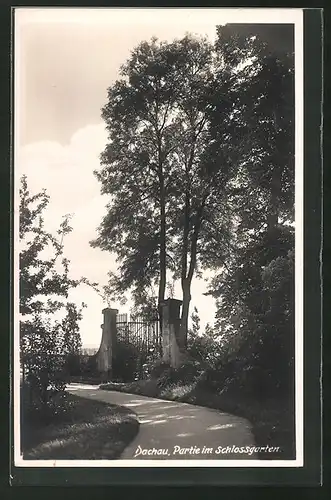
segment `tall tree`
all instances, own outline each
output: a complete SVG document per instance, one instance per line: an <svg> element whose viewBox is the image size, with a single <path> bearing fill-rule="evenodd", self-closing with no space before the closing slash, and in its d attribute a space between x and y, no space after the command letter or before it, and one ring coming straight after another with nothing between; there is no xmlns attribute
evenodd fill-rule
<svg viewBox="0 0 331 500"><path fill-rule="evenodd" d="M237 176L234 180L231 201L236 213L236 228L230 240L228 257L212 284L213 293L218 299L218 325L223 335L241 338L240 344L245 359L260 360L266 370L270 370L272 364L269 356L272 349L278 349L278 365L274 367L272 380L276 383L282 373L290 373L279 368L283 364L293 367L291 359L293 352L293 290L294 280L292 263L294 243L293 219L294 211L294 80L292 27L284 28L287 33L287 44L274 48L274 35L258 27L236 26L218 27L217 50L225 65L233 66L243 92L240 98L241 116L245 125L241 146L238 150L238 165ZM286 269L286 275L280 283L279 269ZM262 383L270 379L258 373ZM273 292L276 287L284 293ZM272 287L272 278L277 281ZM289 380L285 376L285 387ZM220 268L223 262L219 259Z"/></svg>
<svg viewBox="0 0 331 500"><path fill-rule="evenodd" d="M231 206L228 202L228 187L236 171L235 152L240 136L240 122L237 117L236 89L232 90L233 76L217 57L212 46L206 42L187 37L173 45L178 54L178 75L177 81L182 82L182 90L178 105L182 122L187 132L183 149L182 166L178 174L180 181L177 197L177 227L179 231L181 244L177 246L177 259L181 262L180 273L183 295L183 306L182 310L180 344L185 345L187 332L192 280L194 274L204 268L213 267L210 250L217 245L221 254L226 250L225 242L232 225L232 213Z"/></svg>
<svg viewBox="0 0 331 500"><path fill-rule="evenodd" d="M142 296L154 282L158 282L158 310L164 299L167 267L171 267L171 262L167 260L167 211L169 207L169 178L173 168L174 140L177 134L177 121L171 114L176 93L176 82L171 71L171 61L165 45L154 39L149 43L143 42L133 51L129 60L121 67L121 78L108 91L108 102L101 112L109 133L109 142L101 157L102 168L96 174L102 185L102 192L111 196L107 214L104 218L99 229L99 236L91 245L116 252L120 264L118 276L110 274L109 292L122 293L133 286L136 290L136 297Z"/></svg>
<svg viewBox="0 0 331 500"><path fill-rule="evenodd" d="M108 285L121 293L133 285L139 291L146 289L153 280L158 283L158 307L164 301L167 268L181 280L183 302L179 343L182 348L186 342L192 279L200 264L207 263L206 250L208 243L206 222L222 221L213 236L219 240L225 222L229 223L226 199L222 194L231 174L231 140L230 133L233 103L225 94L229 87L228 74L217 71L213 48L206 40L187 36L171 43L145 42L139 45L121 71L122 78L109 89L108 102L102 111L109 133L109 141L101 158L102 168L96 174L102 185L102 192L112 196L99 230L99 237L91 244L116 253L120 264L120 275ZM215 134L211 126L212 117L216 112L222 122L223 132Z"/></svg>
<svg viewBox="0 0 331 500"><path fill-rule="evenodd" d="M248 230L258 225L260 229L272 229L280 223L293 221L294 195L294 90L293 26L281 26L283 39L277 48L275 42L278 36L277 27L267 28L263 25L228 25L217 29L218 36L216 46L219 55L226 65L235 68L236 80L240 82L240 94L239 99L246 130L243 135L238 160L239 166L237 183L241 189L237 200L244 228Z"/></svg>

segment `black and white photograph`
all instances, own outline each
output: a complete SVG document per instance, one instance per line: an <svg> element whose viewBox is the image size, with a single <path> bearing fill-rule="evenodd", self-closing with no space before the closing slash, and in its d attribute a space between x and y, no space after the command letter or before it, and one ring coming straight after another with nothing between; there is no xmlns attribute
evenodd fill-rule
<svg viewBox="0 0 331 500"><path fill-rule="evenodd" d="M303 467L303 9L151 8L17 8L14 12L14 200L15 205L14 446L15 467Z"/></svg>

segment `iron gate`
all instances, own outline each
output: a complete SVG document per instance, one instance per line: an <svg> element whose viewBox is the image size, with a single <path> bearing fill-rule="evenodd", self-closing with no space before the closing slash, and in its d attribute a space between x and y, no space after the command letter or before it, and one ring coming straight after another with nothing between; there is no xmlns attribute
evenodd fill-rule
<svg viewBox="0 0 331 500"><path fill-rule="evenodd" d="M140 352L142 350L150 351L151 349L156 350L160 349L161 344L159 322L158 320L151 321L147 321L141 318L129 319L127 314L119 314L116 319L117 333L117 340L124 342L129 342L136 346Z"/></svg>
<svg viewBox="0 0 331 500"><path fill-rule="evenodd" d="M116 369L114 375L116 378L116 373L121 369L116 362L116 358L120 355L120 347L131 347L131 352L129 348L121 361L122 368L125 363L130 363L134 362L135 371L135 375L138 379L143 377L144 367L147 361L160 358L161 354L161 340L159 322L158 320L148 321L143 318L132 318L125 314L118 314L116 318L116 346L114 350L114 357ZM121 351L126 352L125 349Z"/></svg>

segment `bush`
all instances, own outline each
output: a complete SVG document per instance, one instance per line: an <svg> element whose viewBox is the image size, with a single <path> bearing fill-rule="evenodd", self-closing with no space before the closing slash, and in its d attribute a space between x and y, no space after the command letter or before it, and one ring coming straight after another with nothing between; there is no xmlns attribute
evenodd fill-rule
<svg viewBox="0 0 331 500"><path fill-rule="evenodd" d="M65 397L64 385L60 386L56 389L54 387L50 388L46 391L41 393L31 381L29 382L26 381L21 384L21 414L22 422L28 423L39 426L40 425L45 425L51 422L59 416L59 401L62 401Z"/></svg>
<svg viewBox="0 0 331 500"><path fill-rule="evenodd" d="M113 362L113 370L112 374L113 378L119 381L125 382L129 382L134 380L137 372L139 369L139 361L140 359L139 352L136 347L132 344L118 341L116 345L116 355Z"/></svg>
<svg viewBox="0 0 331 500"><path fill-rule="evenodd" d="M78 375L85 376L89 376L91 377L99 375L97 368L96 355L82 355L80 361L80 374Z"/></svg>
<svg viewBox="0 0 331 500"><path fill-rule="evenodd" d="M158 379L170 368L170 364L169 363L162 360L153 361L151 362L146 364L145 366L146 374L152 379Z"/></svg>
<svg viewBox="0 0 331 500"><path fill-rule="evenodd" d="M290 356L275 341L272 345L273 337L265 331L263 337L261 333L255 332L256 340L252 336L242 341L239 348L235 351L225 351L217 364L213 367L207 368L198 381L199 389L217 394L231 394L231 397L240 398L247 397L262 402L270 398L276 398L285 396L290 393L293 379L293 366L290 362Z"/></svg>
<svg viewBox="0 0 331 500"><path fill-rule="evenodd" d="M168 386L176 385L180 383L189 384L197 380L201 375L203 371L203 367L199 362L195 361L188 361L177 368L168 368L158 380L158 385L160 388L164 388Z"/></svg>
<svg viewBox="0 0 331 500"><path fill-rule="evenodd" d="M24 376L22 389L25 395L23 399L25 405L31 406L32 412L36 407L47 406L51 392L63 391L69 379L68 375L64 369L65 361L63 356L58 356L51 353L40 355L28 354L23 357Z"/></svg>
<svg viewBox="0 0 331 500"><path fill-rule="evenodd" d="M78 376L81 374L82 368L82 356L78 354L69 354L66 359L64 368L68 375L71 376Z"/></svg>

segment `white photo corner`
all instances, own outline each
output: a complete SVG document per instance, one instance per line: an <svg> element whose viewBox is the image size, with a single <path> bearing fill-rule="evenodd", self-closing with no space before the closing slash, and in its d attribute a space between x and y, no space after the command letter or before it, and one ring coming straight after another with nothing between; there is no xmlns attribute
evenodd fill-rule
<svg viewBox="0 0 331 500"><path fill-rule="evenodd" d="M303 445L303 9L188 9L14 8L14 128L15 230L14 403L14 459L16 467L300 467L304 466Z"/></svg>

